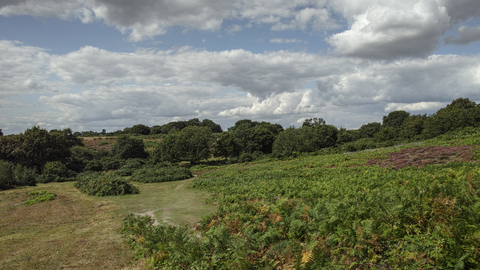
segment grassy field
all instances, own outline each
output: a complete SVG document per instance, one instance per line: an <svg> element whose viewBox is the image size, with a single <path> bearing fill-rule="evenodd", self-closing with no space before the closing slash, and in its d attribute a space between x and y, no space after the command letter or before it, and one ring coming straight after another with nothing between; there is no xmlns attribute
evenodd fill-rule
<svg viewBox="0 0 480 270"><path fill-rule="evenodd" d="M191 180L150 184L134 183L142 192L137 195L110 197L94 197L83 194L73 187L73 182L41 184L35 187L26 187L0 192L0 269L140 269L144 268L144 261L133 260L133 254L119 232L124 216L131 213L143 214L150 213L161 223L194 225L202 216L214 211L216 208L202 203L208 194L190 187ZM20 204L28 199L28 192L45 190L58 195L54 200L27 206Z"/></svg>

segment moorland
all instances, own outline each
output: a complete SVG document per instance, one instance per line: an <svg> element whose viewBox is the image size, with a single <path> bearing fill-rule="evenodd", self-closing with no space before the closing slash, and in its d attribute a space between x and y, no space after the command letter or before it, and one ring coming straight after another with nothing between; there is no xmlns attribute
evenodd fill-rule
<svg viewBox="0 0 480 270"><path fill-rule="evenodd" d="M140 124L117 132L74 132L69 129L48 131L35 126L20 134L0 136L0 266L6 269L35 269L86 268L127 269L149 268L166 269L478 269L480 262L480 167L480 105L461 97L432 115L413 115L404 111L393 111L383 118L382 123L369 123L356 130L348 130L329 125L319 118L308 119L298 128L242 119L226 131L208 119L173 122L160 126L149 127Z"/></svg>

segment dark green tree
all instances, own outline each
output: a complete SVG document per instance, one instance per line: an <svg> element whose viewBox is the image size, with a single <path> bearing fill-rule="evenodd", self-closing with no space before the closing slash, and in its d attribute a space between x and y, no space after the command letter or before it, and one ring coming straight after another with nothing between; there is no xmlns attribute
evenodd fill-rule
<svg viewBox="0 0 480 270"><path fill-rule="evenodd" d="M145 135L149 135L150 133L150 128L148 126L141 124L136 124L138 125L134 125L129 131L130 134L136 134Z"/></svg>
<svg viewBox="0 0 480 270"><path fill-rule="evenodd" d="M158 134L162 134L162 131L161 126L157 125L153 126L150 129L150 134L153 135Z"/></svg>
<svg viewBox="0 0 480 270"><path fill-rule="evenodd" d="M213 122L213 121L209 119L205 119L201 122L201 126L208 127L212 130L213 133L221 133L222 131L222 129L220 125Z"/></svg>
<svg viewBox="0 0 480 270"><path fill-rule="evenodd" d="M211 149L214 139L211 129L207 127L193 126L189 126L181 130L177 135L177 139L175 143L176 154L178 155L177 160L189 161L195 163L201 160L210 158L211 154Z"/></svg>
<svg viewBox="0 0 480 270"><path fill-rule="evenodd" d="M0 136L3 136L3 133L1 128L0 131Z"/></svg>
<svg viewBox="0 0 480 270"><path fill-rule="evenodd" d="M427 115L425 114L423 115L410 115L402 124L399 135L400 138L406 140L419 139L421 134L422 134L423 129L425 120L427 119Z"/></svg>
<svg viewBox="0 0 480 270"><path fill-rule="evenodd" d="M241 147L237 142L231 132L222 132L218 139L216 140L214 148L214 156L217 157L222 157L226 158L230 157L239 156L241 152Z"/></svg>
<svg viewBox="0 0 480 270"><path fill-rule="evenodd" d="M114 157L122 159L137 158L147 158L148 154L145 150L143 140L124 135L117 137L116 143L112 146L110 154Z"/></svg>
<svg viewBox="0 0 480 270"><path fill-rule="evenodd" d="M388 114L388 116L384 116L383 118L383 122L382 127L389 127L397 129L401 127L402 123L409 117L410 113L407 112L402 110L397 110L399 111L393 111Z"/></svg>
<svg viewBox="0 0 480 270"><path fill-rule="evenodd" d="M161 142L159 146L152 151L152 157L155 163L168 161L166 162L174 162L178 161L178 153L176 152L177 138L178 138L177 134L168 134Z"/></svg>
<svg viewBox="0 0 480 270"><path fill-rule="evenodd" d="M326 124L325 123L325 121L321 118L314 118L312 119L308 119L304 120L303 125L302 123L302 128L307 127L314 127L322 125Z"/></svg>
<svg viewBox="0 0 480 270"><path fill-rule="evenodd" d="M275 140L273 146L273 153L281 153L288 156L295 152L301 152L304 148L304 138L302 129L296 129L293 127L289 127L278 135Z"/></svg>
<svg viewBox="0 0 480 270"><path fill-rule="evenodd" d="M337 137L337 143L345 143L353 141L354 139L351 133L349 132L344 128L340 128L338 131Z"/></svg>
<svg viewBox="0 0 480 270"><path fill-rule="evenodd" d="M377 132L379 132L381 128L381 124L377 122L372 122L374 123L370 123L362 125L360 129L359 128L359 132L362 138L373 138Z"/></svg>

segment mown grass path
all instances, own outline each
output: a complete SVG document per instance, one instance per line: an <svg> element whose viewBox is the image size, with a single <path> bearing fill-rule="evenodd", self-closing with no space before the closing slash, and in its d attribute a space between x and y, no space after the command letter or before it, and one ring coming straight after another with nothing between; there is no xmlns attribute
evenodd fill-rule
<svg viewBox="0 0 480 270"><path fill-rule="evenodd" d="M113 197L96 197L83 194L73 187L73 182L41 184L35 187L24 187L0 192L0 269L144 269L144 262L133 260L133 251L128 247L119 231L125 215L132 213L142 213L153 211L154 217L161 222L173 224L193 224L200 220L201 216L214 211L215 207L207 205L203 202L208 193L193 189L190 184L192 179L182 181L146 184L133 182L140 190L141 194ZM32 191L46 190L57 195L54 200L31 205L20 204L27 200L27 194Z"/></svg>

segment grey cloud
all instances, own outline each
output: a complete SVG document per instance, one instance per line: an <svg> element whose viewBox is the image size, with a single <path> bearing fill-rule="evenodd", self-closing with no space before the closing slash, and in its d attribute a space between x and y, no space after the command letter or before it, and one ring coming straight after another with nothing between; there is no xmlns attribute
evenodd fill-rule
<svg viewBox="0 0 480 270"><path fill-rule="evenodd" d="M467 45L473 42L480 40L480 26L474 27L473 28L465 26L458 27L458 31L461 35L458 37L454 35L447 36L445 39L445 44L466 45Z"/></svg>

